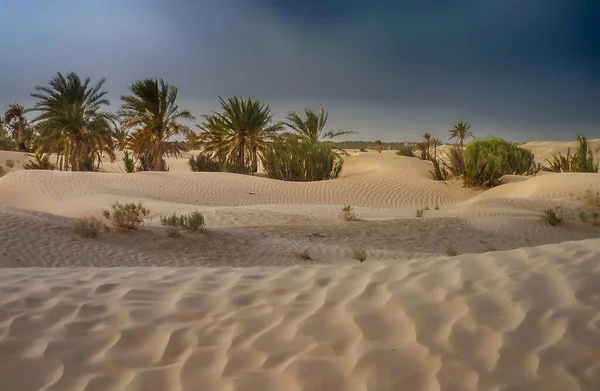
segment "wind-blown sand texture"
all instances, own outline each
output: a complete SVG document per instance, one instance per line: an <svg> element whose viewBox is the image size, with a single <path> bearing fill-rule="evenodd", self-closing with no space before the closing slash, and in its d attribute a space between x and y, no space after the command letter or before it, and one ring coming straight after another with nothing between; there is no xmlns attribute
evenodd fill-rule
<svg viewBox="0 0 600 391"><path fill-rule="evenodd" d="M415 390L600 390L600 228L576 218L578 211L598 209L600 174L548 174L530 178L509 177L501 187L484 192L429 179L430 163L393 154L349 151L341 178L320 183L292 183L232 174L184 172L185 160L176 163L174 172L125 174L19 170L16 166L0 180L0 349L0 390L96 391L120 390L348 390L352 391ZM152 210L153 219L139 231L103 233L96 239L84 239L72 230L75 217L97 215L114 202L142 202ZM206 234L185 233L179 238L169 238L157 219L160 214L191 212L195 209L205 213L208 229ZM561 206L566 223L553 228L542 219L544 209ZM341 206L353 205L361 221L347 222L340 217ZM354 248L364 248L368 259L362 264L352 257ZM423 218L416 217L416 209L425 209ZM450 249L463 255L449 257Z"/></svg>

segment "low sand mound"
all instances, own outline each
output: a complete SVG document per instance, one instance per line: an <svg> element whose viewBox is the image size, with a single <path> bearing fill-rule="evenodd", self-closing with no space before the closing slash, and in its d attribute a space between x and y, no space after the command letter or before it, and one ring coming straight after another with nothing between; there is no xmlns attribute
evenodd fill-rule
<svg viewBox="0 0 600 391"><path fill-rule="evenodd" d="M600 240L593 240L505 252L371 264L238 269L156 268L0 269L0 390L162 391L167 390L297 390L383 391L392 390L596 390L600 388L600 331L598 324L600 285Z"/></svg>

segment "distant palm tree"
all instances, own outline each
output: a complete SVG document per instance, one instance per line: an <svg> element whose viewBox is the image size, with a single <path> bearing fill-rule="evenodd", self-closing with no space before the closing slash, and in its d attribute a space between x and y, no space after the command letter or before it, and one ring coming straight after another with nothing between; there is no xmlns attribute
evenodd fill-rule
<svg viewBox="0 0 600 391"><path fill-rule="evenodd" d="M158 80L150 78L135 82L129 87L133 95L121 97L122 104L118 113L122 127L126 130L133 129L134 133L130 139L130 145L137 158L144 162L145 169L153 171L168 171L164 156L180 156L184 149L181 143L174 141L170 141L171 137L180 134L188 134L192 132L188 126L181 123L182 120L192 121L196 120L188 110L181 110L176 103L178 92L177 87L166 82L162 79Z"/></svg>
<svg viewBox="0 0 600 391"><path fill-rule="evenodd" d="M470 138L474 138L473 134L470 130L471 126L469 124L462 122L456 122L453 126L449 131L450 135L449 139L456 139L458 144L462 147L464 145L464 141Z"/></svg>
<svg viewBox="0 0 600 391"><path fill-rule="evenodd" d="M82 81L77 74L71 72L65 76L59 73L49 81L49 86L36 86L36 93L30 95L38 99L32 110L40 114L32 121L36 128L40 138L36 141L40 148L48 153L57 153L58 167L63 170L86 171L97 170L101 163L102 152L106 152L113 162L115 157L112 145L111 132L111 126L114 122L114 118L111 114L101 111L103 106L108 106L109 102L105 97L107 91L100 91L106 79L102 79L90 88L90 77Z"/></svg>
<svg viewBox="0 0 600 391"><path fill-rule="evenodd" d="M352 131L324 131L328 120L328 112L326 112L322 104L320 110L321 111L317 112L309 108L304 109L304 118L300 117L296 112L290 112L287 117L287 120L284 124L293 130L302 139L312 142L324 141L326 139L330 140L337 137L345 135L356 134Z"/></svg>
<svg viewBox="0 0 600 391"><path fill-rule="evenodd" d="M237 97L225 99L219 97L222 108L222 113L215 112L204 116L205 120L199 127L203 131L199 137L206 153L226 164L237 173L254 174L258 168L258 160L268 144L284 126L280 123L273 123L271 111L269 105L250 98L245 100Z"/></svg>
<svg viewBox="0 0 600 391"><path fill-rule="evenodd" d="M379 152L380 153L382 153L383 148L383 144L381 140L375 140L374 144L375 146L375 150Z"/></svg>
<svg viewBox="0 0 600 391"><path fill-rule="evenodd" d="M120 149L118 150L123 150L128 146L129 138L129 133L128 129L122 127L116 126L115 127L112 132L112 137L115 148Z"/></svg>
<svg viewBox="0 0 600 391"><path fill-rule="evenodd" d="M28 148L26 144L33 135L32 128L25 117L25 113L28 111L21 105L13 102L9 107L5 114L5 120L9 128L12 128L12 137L17 141L19 151L28 151Z"/></svg>

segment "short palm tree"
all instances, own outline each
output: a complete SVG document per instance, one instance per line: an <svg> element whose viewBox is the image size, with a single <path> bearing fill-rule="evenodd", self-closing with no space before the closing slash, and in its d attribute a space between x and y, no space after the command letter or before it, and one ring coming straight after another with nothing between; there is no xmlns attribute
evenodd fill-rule
<svg viewBox="0 0 600 391"><path fill-rule="evenodd" d="M129 87L133 95L121 97L122 104L118 114L123 128L127 130L134 130L130 145L137 158L145 162L146 169L153 171L168 171L165 156L180 156L184 149L183 144L170 140L173 136L181 134L186 135L192 132L189 127L180 121L185 120L191 122L195 120L190 111L180 109L176 102L178 95L178 88L160 79L149 78L134 83Z"/></svg>
<svg viewBox="0 0 600 391"><path fill-rule="evenodd" d="M21 105L13 102L9 107L5 114L5 120L7 124L12 130L12 137L17 141L19 151L28 151L27 143L32 136L32 128L25 117L27 110Z"/></svg>
<svg viewBox="0 0 600 391"><path fill-rule="evenodd" d="M114 152L112 147L111 128L115 118L110 114L100 110L105 106L109 106L109 102L105 97L107 91L100 91L106 79L102 79L90 88L90 78L83 80L76 74L72 72L65 76L59 73L50 81L48 86L36 86L37 93L30 95L38 100L31 110L40 113L32 122L40 136L36 141L40 148L48 153L57 153L58 167L63 170L86 171L97 170L101 163L102 152L106 152L113 162Z"/></svg>
<svg viewBox="0 0 600 391"><path fill-rule="evenodd" d="M460 147L464 146L464 141L470 138L474 138L473 134L470 130L471 126L464 122L456 122L453 126L449 131L450 135L449 139L455 139Z"/></svg>
<svg viewBox="0 0 600 391"><path fill-rule="evenodd" d="M352 131L326 131L325 129L328 119L328 112L326 112L323 105L321 105L319 113L310 108L306 108L304 111L304 118L300 117L297 113L292 111L288 115L284 124L290 128L302 139L312 142L318 142L326 140L330 140L337 137L345 135L356 134Z"/></svg>
<svg viewBox="0 0 600 391"><path fill-rule="evenodd" d="M219 97L222 108L222 113L215 112L204 116L205 120L199 127L202 131L199 137L206 153L224 163L237 173L254 174L258 168L258 161L267 145L284 126L280 123L274 123L269 105L250 98L245 100L235 97L224 99Z"/></svg>

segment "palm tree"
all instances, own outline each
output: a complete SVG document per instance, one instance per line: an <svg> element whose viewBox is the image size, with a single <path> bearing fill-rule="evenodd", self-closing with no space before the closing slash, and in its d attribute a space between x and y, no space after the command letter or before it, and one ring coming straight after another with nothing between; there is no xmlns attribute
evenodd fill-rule
<svg viewBox="0 0 600 391"><path fill-rule="evenodd" d="M255 173L258 168L258 160L268 144L284 126L280 123L273 123L271 111L269 105L250 98L244 100L237 97L225 99L219 97L222 108L222 113L213 112L212 114L204 116L205 120L199 127L203 131L199 136L206 153L226 164L237 173Z"/></svg>
<svg viewBox="0 0 600 391"><path fill-rule="evenodd" d="M449 139L456 139L458 144L462 147L464 146L464 141L470 138L474 138L473 134L470 130L471 126L469 124L462 122L456 122L453 126L449 131L450 135Z"/></svg>
<svg viewBox="0 0 600 391"><path fill-rule="evenodd" d="M382 153L383 148L383 144L381 140L375 140L374 144L375 146L375 150L379 152L380 153Z"/></svg>
<svg viewBox="0 0 600 391"><path fill-rule="evenodd" d="M32 110L40 113L32 122L39 134L38 142L41 149L48 153L57 153L58 167L63 170L84 171L97 170L101 163L102 152L106 152L113 162L115 157L112 146L111 131L111 125L114 121L114 116L100 110L111 103L105 98L106 91L100 91L106 79L102 79L90 88L90 77L82 81L77 74L71 72L65 76L59 73L50 81L48 86L38 86L35 93L30 95L38 99Z"/></svg>
<svg viewBox="0 0 600 391"><path fill-rule="evenodd" d="M28 151L28 148L26 144L32 136L32 129L24 115L28 111L21 105L13 102L9 107L5 114L5 120L8 126L12 128L13 138L17 141L19 151Z"/></svg>
<svg viewBox="0 0 600 391"><path fill-rule="evenodd" d="M328 120L328 112L326 112L322 104L320 110L321 111L317 112L307 107L304 111L305 116L302 118L295 112L290 112L287 117L287 122L283 123L290 128L303 139L312 142L318 142L326 139L330 140L337 137L345 135L356 134L352 131L325 131L325 127Z"/></svg>
<svg viewBox="0 0 600 391"><path fill-rule="evenodd" d="M164 156L180 156L184 148L180 142L170 141L171 137L181 134L185 135L192 132L188 126L181 123L182 120L192 121L196 120L188 110L181 110L176 103L178 95L178 88L160 79L148 78L134 83L129 87L133 95L121 97L122 104L118 114L123 128L127 130L133 129L135 132L130 139L133 152L136 157L145 163L145 169L153 171L168 171Z"/></svg>

